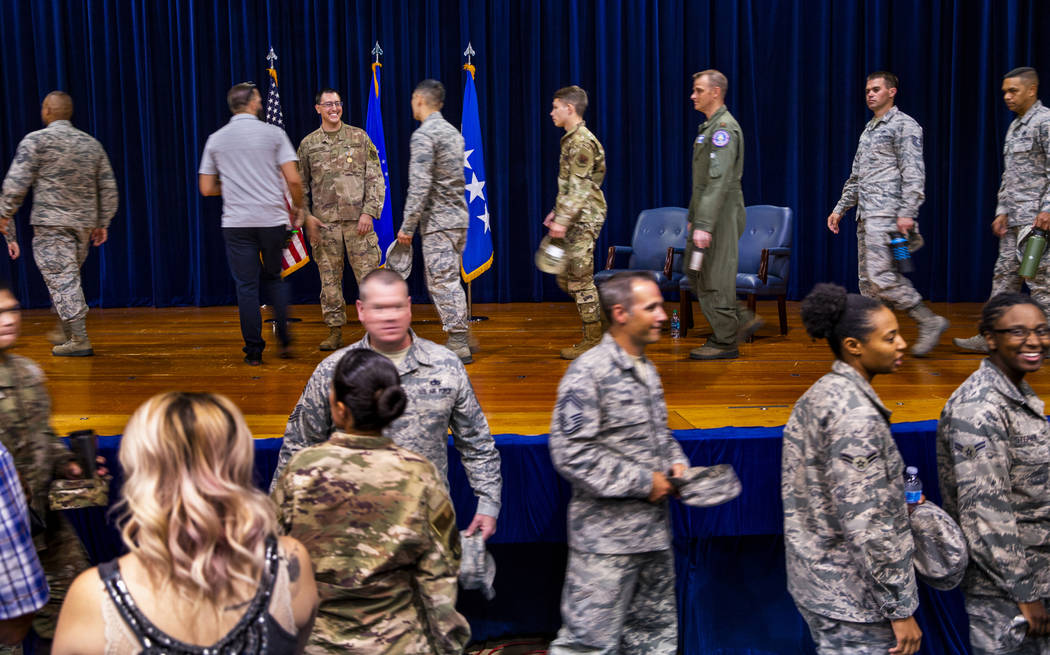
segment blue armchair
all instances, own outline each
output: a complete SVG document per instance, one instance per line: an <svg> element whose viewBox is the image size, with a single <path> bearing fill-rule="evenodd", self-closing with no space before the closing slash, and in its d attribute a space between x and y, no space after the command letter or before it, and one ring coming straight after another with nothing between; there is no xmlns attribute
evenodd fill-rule
<svg viewBox="0 0 1050 655"><path fill-rule="evenodd" d="M746 295L748 309L755 312L757 296L777 296L780 334L787 334L786 295L789 274L793 224L793 212L790 208L767 205L756 205L746 207L746 223L744 232L739 241L738 252L737 295ZM693 325L691 288L688 278L684 278L680 284L680 309L683 337Z"/></svg>
<svg viewBox="0 0 1050 655"><path fill-rule="evenodd" d="M662 292L677 291L683 278L681 256L688 235L687 208L663 207L640 211L632 238L632 246L611 246L608 250L605 269L595 274L595 283L599 284L616 273L627 270L648 270L655 275ZM615 268L617 256L628 255L625 268Z"/></svg>

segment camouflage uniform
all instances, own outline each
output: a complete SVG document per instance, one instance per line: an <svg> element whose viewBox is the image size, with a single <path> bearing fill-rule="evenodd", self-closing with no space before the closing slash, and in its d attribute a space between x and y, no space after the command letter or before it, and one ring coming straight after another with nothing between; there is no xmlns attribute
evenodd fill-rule
<svg viewBox="0 0 1050 655"><path fill-rule="evenodd" d="M692 230L711 232L712 238L699 272L686 269L690 283L713 333L706 344L721 350L736 349L738 328L749 320L748 312L740 307L736 299L736 276L738 269L738 243L745 227L746 217L741 185L745 149L741 126L723 105L699 127L693 150L692 193L688 214L690 230L684 262L689 262L693 252Z"/></svg>
<svg viewBox="0 0 1050 655"><path fill-rule="evenodd" d="M863 295L880 299L893 309L908 310L921 303L922 299L909 280L897 271L889 249L889 233L897 230L897 217L916 218L924 198L925 170L923 156L923 131L915 120L894 106L881 117L873 117L867 124L860 137L850 176L844 185L841 196L832 212L842 214L857 205L858 270L860 291Z"/></svg>
<svg viewBox="0 0 1050 655"><path fill-rule="evenodd" d="M306 652L312 654L341 653L419 655L462 653L471 633L466 620L455 609L461 546L453 506L433 464L418 454L396 445L388 438L334 432L328 442L298 451L277 483L273 495L278 508L278 520L283 532L303 543L313 561L320 599L319 610Z"/></svg>
<svg viewBox="0 0 1050 655"><path fill-rule="evenodd" d="M565 270L557 276L557 284L574 299L583 323L595 323L601 321L597 290L594 283L594 246L606 218L607 206L601 187L606 173L604 149L582 121L562 137L558 184L558 194L554 209L554 222L567 228L565 239Z"/></svg>
<svg viewBox="0 0 1050 655"><path fill-rule="evenodd" d="M647 498L652 488L654 472L669 472L674 464L690 465L667 426L667 410L659 374L648 359L636 363L609 334L604 334L602 341L575 360L562 378L551 423L550 452L554 466L572 485L573 493L568 510L569 559L561 606L563 625L551 647L551 654L572 653L674 654L677 648L677 619L668 502L650 503Z"/></svg>
<svg viewBox="0 0 1050 655"><path fill-rule="evenodd" d="M384 204L385 184L377 151L364 130L343 123L338 131L331 133L319 128L305 137L298 148L299 170L303 180L305 207L322 222L319 242L311 242L314 258L317 262L322 284L320 300L325 324L331 327L343 326L346 320L342 283L344 247L357 282L379 266L380 254L377 235L374 230L363 236L357 234L357 222L362 214L379 217Z"/></svg>
<svg viewBox="0 0 1050 655"><path fill-rule="evenodd" d="M30 222L34 227L33 248L34 258L48 288L55 309L60 319L68 323L84 319L88 310L80 282L80 267L87 255L91 230L108 227L118 208L118 191L110 163L100 143L88 134L73 127L68 120L55 120L43 129L28 134L19 144L12 164L3 183L3 191L0 200L0 217L12 217L20 206L28 190L33 187L34 199ZM15 223L12 218L7 233L8 241L16 239Z"/></svg>
<svg viewBox="0 0 1050 655"><path fill-rule="evenodd" d="M1000 293L1020 290L1022 279L1018 277L1019 263L1016 252L1017 237L1021 227L1032 224L1039 212L1050 212L1050 115L1050 109L1037 100L1023 116L1016 117L1009 126L1003 146L1004 166L995 214L1007 216L1007 233L1000 241L999 254L994 269L990 298ZM1041 262L1037 276L1027 281L1032 297L1043 307L1050 321L1050 256Z"/></svg>
<svg viewBox="0 0 1050 655"><path fill-rule="evenodd" d="M781 494L783 502L787 581L790 594L804 615L820 653L870 652L866 650L841 650L843 643L883 646L892 632L890 621L909 618L919 606L913 561L914 545L907 514L903 484L904 463L890 433L889 413L867 380L850 365L836 359L831 372L823 376L797 401L783 433Z"/></svg>
<svg viewBox="0 0 1050 655"><path fill-rule="evenodd" d="M405 203L404 216L400 231L411 236L419 226L421 234L426 284L432 300L440 316L445 331L451 333L465 333L468 329L466 298L460 282L461 257L466 241L466 234L469 221L465 195L464 164L464 141L460 132L435 111L427 117L412 135L410 145L409 188Z"/></svg>
<svg viewBox="0 0 1050 655"><path fill-rule="evenodd" d="M51 600L35 615L33 630L44 639L53 638L60 608L70 585L78 574L89 567L87 556L73 528L61 513L49 511L48 492L52 479L73 461L73 454L56 437L50 425L50 400L45 385L45 377L39 367L29 359L7 353L0 356L0 443L10 451L23 486L26 490L30 508L46 521L47 529L33 539L51 591ZM0 654L5 652L0 645Z"/></svg>
<svg viewBox="0 0 1050 655"><path fill-rule="evenodd" d="M1044 405L1026 381L1017 387L988 359L950 397L939 419L937 442L938 468L944 508L958 521L970 547L970 563L962 583L971 624L971 642L976 652L1038 652L1031 639L1025 641L1026 650L1006 650L997 635L1020 612L1016 603L1050 599L1050 487L1047 482L1050 459L1050 430L1044 412Z"/></svg>
<svg viewBox="0 0 1050 655"><path fill-rule="evenodd" d="M399 445L419 453L435 464L444 480L448 472L447 451L449 429L460 455L470 483L478 499L477 513L498 517L501 499L500 457L490 433L487 421L476 398L468 376L461 362L447 349L410 332L413 344L397 369L409 399L405 413L386 428L385 433ZM315 369L288 421L274 477L275 482L293 454L308 446L324 442L335 430L331 416L328 396L336 365L349 349L370 348L367 334L363 339L326 357Z"/></svg>

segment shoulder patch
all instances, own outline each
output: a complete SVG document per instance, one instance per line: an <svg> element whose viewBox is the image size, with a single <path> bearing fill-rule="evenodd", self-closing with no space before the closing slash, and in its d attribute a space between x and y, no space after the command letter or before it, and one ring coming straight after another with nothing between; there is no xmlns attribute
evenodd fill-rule
<svg viewBox="0 0 1050 655"><path fill-rule="evenodd" d="M696 139L695 143L698 144L703 144L705 140L706 135L702 134L700 134Z"/></svg>
<svg viewBox="0 0 1050 655"><path fill-rule="evenodd" d="M974 444L970 444L964 445L957 443L954 444L954 450L968 459L975 459L987 446L986 440L982 440Z"/></svg>
<svg viewBox="0 0 1050 655"><path fill-rule="evenodd" d="M585 175L591 171L593 159L589 149L585 147L580 149L573 157L571 161L573 172L579 175Z"/></svg>
<svg viewBox="0 0 1050 655"><path fill-rule="evenodd" d="M571 435L578 431L582 427L583 421L583 403L579 396L575 390L569 390L558 400L557 411L559 418L559 426L563 433Z"/></svg>
<svg viewBox="0 0 1050 655"><path fill-rule="evenodd" d="M881 456L877 451L873 451L865 456L857 456L843 455L839 458L859 472L864 472L874 464Z"/></svg>
<svg viewBox="0 0 1050 655"><path fill-rule="evenodd" d="M922 149L922 139L920 135L912 135L911 137L912 143L915 148Z"/></svg>
<svg viewBox="0 0 1050 655"><path fill-rule="evenodd" d="M718 147L724 147L729 143L731 138L729 132L723 129L718 129L712 136L712 144Z"/></svg>

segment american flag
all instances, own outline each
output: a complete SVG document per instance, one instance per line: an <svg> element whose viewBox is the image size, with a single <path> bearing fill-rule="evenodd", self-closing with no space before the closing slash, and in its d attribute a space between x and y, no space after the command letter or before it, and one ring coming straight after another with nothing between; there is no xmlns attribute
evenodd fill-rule
<svg viewBox="0 0 1050 655"><path fill-rule="evenodd" d="M292 236L283 252L281 277L286 277L308 263L309 259L303 234L301 230L295 230ZM284 129L283 116L280 101L276 70L269 67L268 72L270 79L266 107L266 122ZM291 217L291 199L286 189L285 195L286 205Z"/></svg>

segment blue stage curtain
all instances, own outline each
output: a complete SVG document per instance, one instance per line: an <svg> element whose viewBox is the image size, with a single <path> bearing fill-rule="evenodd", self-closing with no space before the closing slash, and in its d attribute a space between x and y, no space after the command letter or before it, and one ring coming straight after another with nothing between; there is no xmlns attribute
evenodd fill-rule
<svg viewBox="0 0 1050 655"><path fill-rule="evenodd" d="M474 48L495 254L494 267L473 284L477 302L567 299L531 262L542 232L540 222L554 202L560 134L547 117L551 95L559 87L577 82L590 92L587 122L606 147L609 217L597 247L628 243L638 211L649 207L688 204L691 145L700 118L688 99L692 72L714 67L729 77L728 104L743 126L747 144L744 183L745 202L791 206L797 217L791 295L799 298L817 281L834 280L856 288L856 246L851 218L836 238L823 225L847 176L858 136L869 116L862 100L865 73L888 68L902 79L897 104L925 127L927 198L919 218L929 245L917 254L916 287L932 300L977 301L987 296L997 243L988 227L993 215L1005 128L1012 116L1000 101L1000 76L1011 67L1031 64L1050 76L1050 49L1036 47L1050 24L1050 3L1033 0L795 0L536 0L518 3L501 0L295 0L7 0L0 4L0 86L5 108L0 126L0 158L6 168L22 135L39 127L39 103L48 90L65 88L77 102L74 124L94 134L110 153L120 186L122 202L107 245L86 263L85 286L91 304L104 306L230 304L235 300L219 229L220 199L198 197L196 171L205 138L229 119L223 95L233 82L263 79L268 45L275 48L286 126L295 144L317 125L312 94L323 85L343 91L345 120L363 125L372 45L379 39L384 50L383 107L395 223L399 222L406 186L411 90L424 76L442 79L448 88L445 115L454 121L460 114L463 50L469 40ZM46 306L49 299L30 255L13 265L0 256L0 276L14 276L18 294L27 306ZM295 302L316 302L320 283L314 265L291 277ZM28 210L17 215L23 252L29 246ZM421 274L411 280L413 297L426 300Z"/></svg>
<svg viewBox="0 0 1050 655"><path fill-rule="evenodd" d="M814 653L807 629L786 588L780 488L781 428L727 428L674 432L693 465L731 464L743 483L741 497L716 508L688 508L673 500L672 507L680 640L686 655L786 655ZM571 489L552 467L545 436L498 435L494 438L502 459L503 501L497 532L488 545L496 561L495 600L487 601L476 591L462 591L457 607L469 619L475 641L511 635L553 634L560 625L559 601L567 555L565 524ZM920 606L916 618L924 634L922 654L931 655L961 655L968 652L968 624L960 591L940 592L920 584ZM935 421L895 424L892 431L907 464L918 466L929 501L940 503L936 472ZM107 560L123 550L118 535L101 507L68 512L95 562ZM467 527L477 504L456 450L449 444L449 482L460 528ZM255 483L267 489L277 462L281 439L256 440ZM119 498L121 473L116 454L120 437L102 437L99 448L115 475L110 499Z"/></svg>

